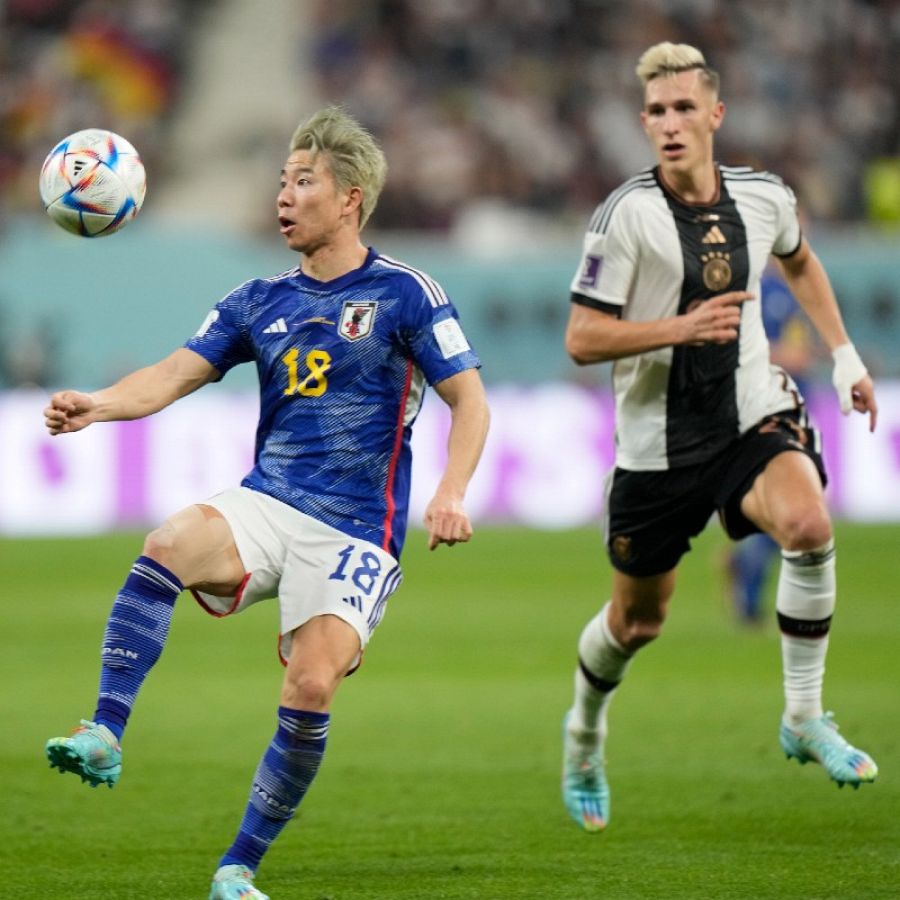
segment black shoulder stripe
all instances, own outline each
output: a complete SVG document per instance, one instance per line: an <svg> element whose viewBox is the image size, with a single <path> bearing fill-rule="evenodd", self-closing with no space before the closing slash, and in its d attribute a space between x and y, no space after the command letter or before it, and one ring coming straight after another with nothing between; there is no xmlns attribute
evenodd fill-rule
<svg viewBox="0 0 900 900"><path fill-rule="evenodd" d="M755 181L766 182L784 187L785 183L781 177L769 172L747 168L742 168L720 167L720 171L727 180L744 182L749 181Z"/></svg>
<svg viewBox="0 0 900 900"><path fill-rule="evenodd" d="M646 170L623 184L609 195L605 202L598 207L591 220L588 228L588 232L604 234L613 212L623 198L636 189L643 189L656 187L656 182L651 170Z"/></svg>
<svg viewBox="0 0 900 900"><path fill-rule="evenodd" d="M785 194L793 201L795 200L794 193L790 187L777 175L763 171L752 170L745 172L733 172L725 171L722 177L724 182L735 186L739 185L766 184L778 189Z"/></svg>

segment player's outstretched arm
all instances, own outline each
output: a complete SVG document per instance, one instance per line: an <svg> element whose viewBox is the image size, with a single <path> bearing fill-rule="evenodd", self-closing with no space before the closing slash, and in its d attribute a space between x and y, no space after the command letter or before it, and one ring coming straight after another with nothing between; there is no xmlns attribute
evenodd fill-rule
<svg viewBox="0 0 900 900"><path fill-rule="evenodd" d="M110 387L91 393L69 390L64 390L53 394L44 412L46 426L51 436L78 431L95 422L136 419L156 412L218 377L218 371L199 354L185 348L180 348L156 364L137 370Z"/></svg>
<svg viewBox="0 0 900 900"><path fill-rule="evenodd" d="M878 411L873 381L848 336L832 285L822 264L804 238L795 254L778 260L788 286L833 356L834 362L833 382L838 395L842 412L846 415L853 409L869 415L869 430L875 431Z"/></svg>
<svg viewBox="0 0 900 900"><path fill-rule="evenodd" d="M437 383L434 388L451 410L451 425L448 441L448 458L444 473L433 497L426 508L424 522L428 532L428 546L431 551L442 543L450 545L468 541L472 534L472 526L463 506L464 495L482 452L489 425L489 412L485 392L477 370L470 369Z"/></svg>

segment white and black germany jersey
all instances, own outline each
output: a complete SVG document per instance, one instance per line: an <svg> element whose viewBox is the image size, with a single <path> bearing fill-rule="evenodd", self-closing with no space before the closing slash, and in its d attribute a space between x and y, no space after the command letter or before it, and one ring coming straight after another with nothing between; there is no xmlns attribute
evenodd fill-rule
<svg viewBox="0 0 900 900"><path fill-rule="evenodd" d="M795 384L783 370L770 364L759 299L760 279L770 254L787 257L799 250L801 235L793 192L776 176L746 167L719 166L720 188L718 200L709 206L684 203L665 187L656 168L644 171L615 190L595 212L585 238L581 265L571 284L572 301L633 321L651 321L686 313L703 300L730 290L750 290L757 298L743 304L738 340L729 344L668 347L615 361L613 375L616 403L616 465L629 470L658 470L704 462L769 413L795 408L802 402Z"/></svg>

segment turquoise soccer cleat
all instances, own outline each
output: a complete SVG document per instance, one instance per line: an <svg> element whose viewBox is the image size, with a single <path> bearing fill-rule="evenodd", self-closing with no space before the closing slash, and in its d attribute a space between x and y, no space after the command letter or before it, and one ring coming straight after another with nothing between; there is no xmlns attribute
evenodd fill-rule
<svg viewBox="0 0 900 900"><path fill-rule="evenodd" d="M802 764L812 761L820 763L839 787L849 783L857 790L861 783L874 782L878 772L877 766L869 755L851 745L839 734L837 725L833 721L833 713L829 712L818 718L809 720L797 726L790 726L782 719L779 736L780 743L788 759L795 758Z"/></svg>
<svg viewBox="0 0 900 900"><path fill-rule="evenodd" d="M105 783L112 788L118 780L121 772L121 749L115 736L106 726L82 719L80 726L74 730L70 736L52 738L46 743L45 751L51 766L59 769L61 773L72 772L81 776L82 782L89 782L93 788Z"/></svg>
<svg viewBox="0 0 900 900"><path fill-rule="evenodd" d="M589 748L581 744L573 737L568 728L570 713L566 713L563 724L563 737L564 749L562 775L562 795L564 804L571 817L581 828L590 833L601 832L610 821L610 792L606 778L602 747Z"/></svg>
<svg viewBox="0 0 900 900"><path fill-rule="evenodd" d="M247 867L240 865L227 865L219 868L214 876L210 893L209 900L271 900L268 896L256 889L253 884L254 873Z"/></svg>

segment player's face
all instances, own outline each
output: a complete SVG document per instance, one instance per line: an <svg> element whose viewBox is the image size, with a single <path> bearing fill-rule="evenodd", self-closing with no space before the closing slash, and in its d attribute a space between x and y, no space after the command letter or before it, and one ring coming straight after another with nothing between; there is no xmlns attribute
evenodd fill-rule
<svg viewBox="0 0 900 900"><path fill-rule="evenodd" d="M712 165L713 133L719 128L724 114L724 106L704 83L698 70L690 70L669 76L661 76L650 81L645 88L645 102L641 117L644 129L652 144L663 174L676 178L694 175L703 167Z"/></svg>
<svg viewBox="0 0 900 900"><path fill-rule="evenodd" d="M350 192L339 189L331 172L325 154L321 152L314 157L307 150L296 150L289 156L281 173L280 188L277 198L277 212L280 231L290 249L309 255L324 246L334 243L341 229L356 218L355 206L349 205Z"/></svg>

